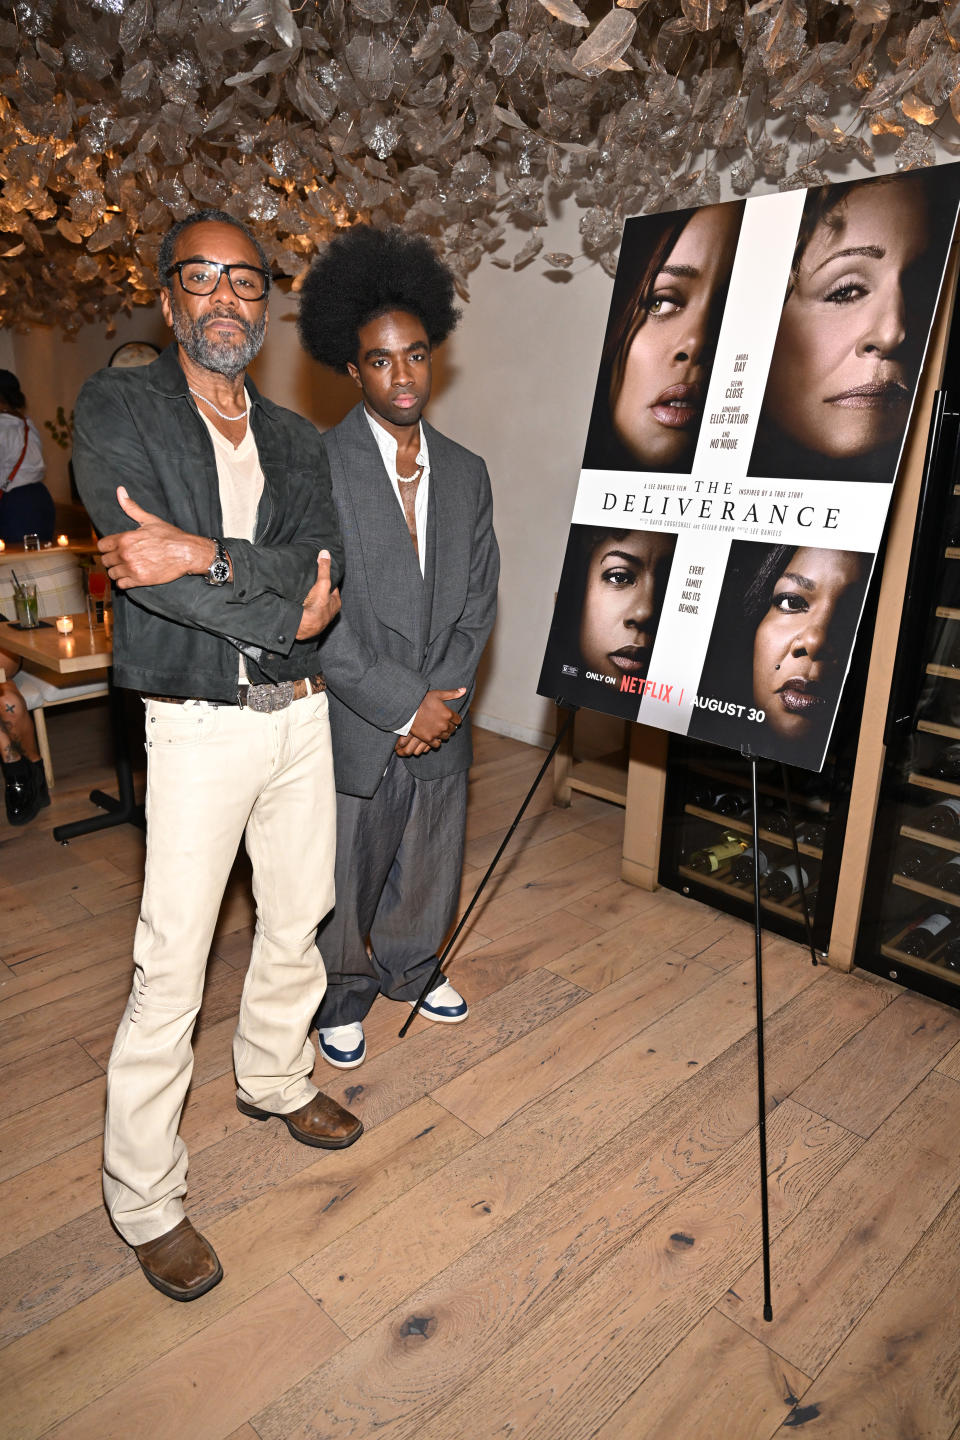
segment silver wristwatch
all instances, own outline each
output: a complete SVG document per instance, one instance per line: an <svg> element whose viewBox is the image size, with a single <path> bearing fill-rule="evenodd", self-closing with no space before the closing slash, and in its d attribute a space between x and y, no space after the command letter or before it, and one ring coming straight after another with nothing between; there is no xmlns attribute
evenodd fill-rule
<svg viewBox="0 0 960 1440"><path fill-rule="evenodd" d="M202 578L208 585L221 586L230 579L230 563L222 541L214 537L210 537L216 548L215 558Z"/></svg>

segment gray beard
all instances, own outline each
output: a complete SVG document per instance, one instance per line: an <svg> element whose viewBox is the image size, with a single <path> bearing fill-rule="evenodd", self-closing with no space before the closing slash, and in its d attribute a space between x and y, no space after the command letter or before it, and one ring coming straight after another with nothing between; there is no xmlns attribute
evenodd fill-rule
<svg viewBox="0 0 960 1440"><path fill-rule="evenodd" d="M239 345L223 342L217 343L210 340L205 333L205 326L217 318L228 318L215 312L193 320L177 306L172 306L172 328L177 342L190 359L206 370L234 379L244 372L258 353L262 345L266 326L266 311L256 323L250 323L241 316L230 314L229 318L244 329L244 339Z"/></svg>

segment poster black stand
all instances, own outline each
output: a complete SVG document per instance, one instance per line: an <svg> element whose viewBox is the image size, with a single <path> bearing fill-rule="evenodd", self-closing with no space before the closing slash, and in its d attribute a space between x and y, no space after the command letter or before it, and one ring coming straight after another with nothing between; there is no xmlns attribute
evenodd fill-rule
<svg viewBox="0 0 960 1440"><path fill-rule="evenodd" d="M763 1271L763 1319L769 1322L773 1319L771 1296L769 1218L767 1174L766 1115L764 1057L763 979L762 974L762 934L760 892L757 758L745 746L741 752L751 764L755 946L755 978L758 1106L759 1116L758 1128L760 1171L762 1261Z"/></svg>
<svg viewBox="0 0 960 1440"><path fill-rule="evenodd" d="M426 997L436 985L442 973L444 964L451 952L467 920L506 848L566 734L579 707L557 696L556 703L559 707L568 707L568 713L556 736L555 740L511 825L466 909L460 919L449 941L399 1033L399 1039L405 1036Z"/></svg>

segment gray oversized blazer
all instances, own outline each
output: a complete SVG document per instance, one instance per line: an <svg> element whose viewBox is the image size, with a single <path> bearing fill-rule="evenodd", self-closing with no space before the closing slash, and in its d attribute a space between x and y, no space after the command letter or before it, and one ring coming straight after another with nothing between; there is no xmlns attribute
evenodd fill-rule
<svg viewBox="0 0 960 1440"><path fill-rule="evenodd" d="M328 685L337 790L357 796L374 795L396 742L396 729L407 723L428 690L468 686L466 696L454 706L466 717L454 736L437 750L404 762L415 776L433 779L469 768L472 756L469 715L477 667L495 618L500 556L493 530L490 480L483 460L423 422L430 458L430 478L424 575L361 403L324 437L344 546L342 611L322 638L320 657Z"/></svg>

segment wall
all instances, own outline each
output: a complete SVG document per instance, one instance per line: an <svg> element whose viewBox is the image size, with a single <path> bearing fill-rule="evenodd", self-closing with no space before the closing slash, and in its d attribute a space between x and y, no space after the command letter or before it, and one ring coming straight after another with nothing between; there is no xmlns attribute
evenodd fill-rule
<svg viewBox="0 0 960 1440"><path fill-rule="evenodd" d="M554 707L534 694L571 512L612 282L599 268L578 260L576 275L560 285L545 279L537 262L520 272L504 271L485 260L471 278L471 296L457 332L438 355L429 418L437 427L485 457L493 481L496 524L502 552L500 615L476 702L476 718L499 732L540 743L552 737ZM74 339L43 327L12 336L0 330L0 355L9 354L37 424L54 417L58 404L70 412L81 384L127 339L150 340L163 345L166 334L157 306L120 318L115 335L107 337L105 327L86 326ZM296 299L274 292L265 348L252 369L254 380L273 399L307 415L322 427L336 423L356 400L353 384L320 368L300 351L294 323ZM44 431L50 488L58 499L68 499L67 458ZM578 251L576 210L552 224L547 248Z"/></svg>

